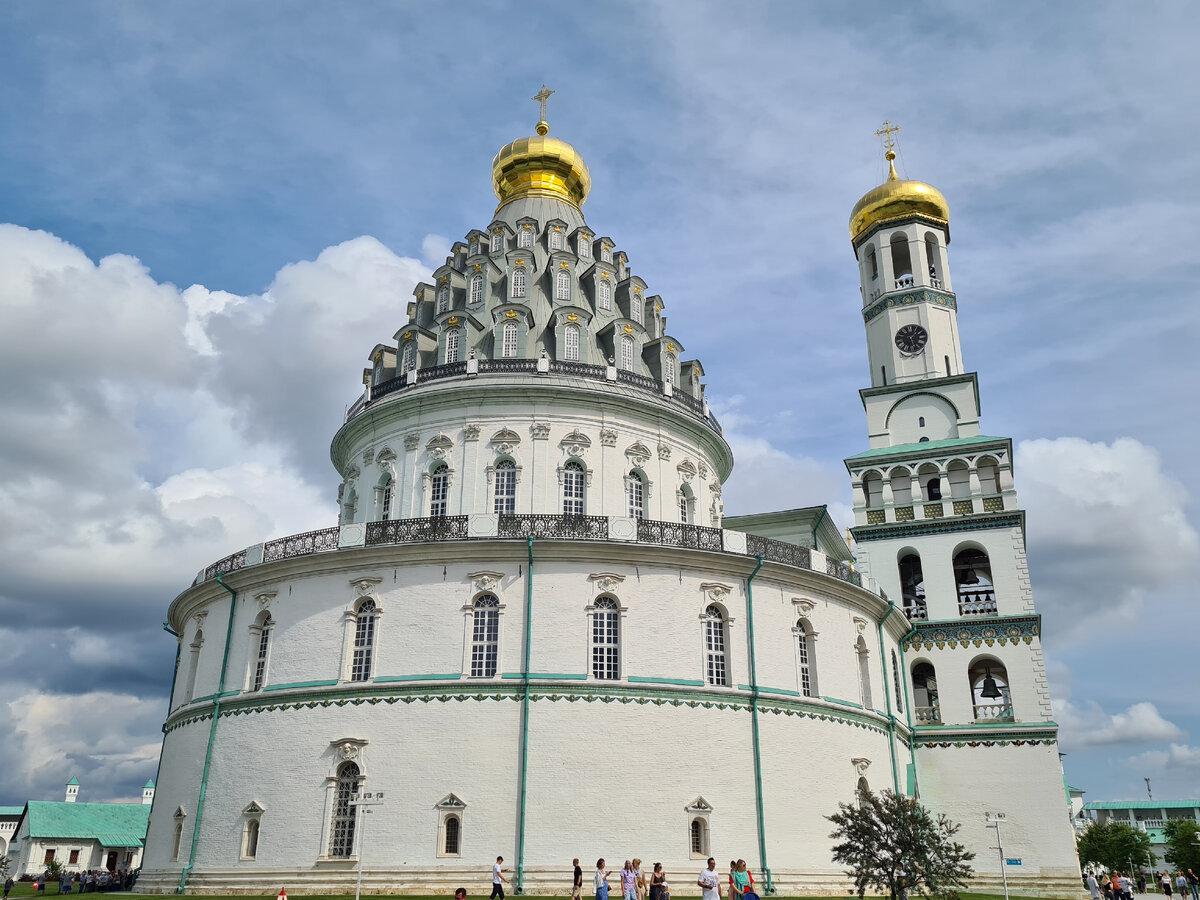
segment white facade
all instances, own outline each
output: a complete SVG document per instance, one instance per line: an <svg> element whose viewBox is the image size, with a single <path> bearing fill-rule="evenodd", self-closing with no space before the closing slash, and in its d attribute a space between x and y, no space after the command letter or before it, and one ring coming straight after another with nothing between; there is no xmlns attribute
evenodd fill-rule
<svg viewBox="0 0 1200 900"><path fill-rule="evenodd" d="M861 534L862 577L821 508L741 518L746 531L723 528L721 489L734 461L704 398L703 369L666 330L663 303L581 216L587 170L566 144L522 150L513 142L494 163L525 152L515 176L540 165L560 175L509 194L495 174L501 204L488 228L470 231L429 283L418 285L394 345L377 345L364 376L366 390L333 440L332 460L341 477L339 526L247 548L207 568L169 607L180 650L140 886L151 891L345 893L361 859L366 890L386 893L486 889L491 862L501 853L524 892L563 893L569 859L660 859L682 894L707 855L752 859L761 882L789 895L841 893L849 882L830 858L829 815L863 788L912 792L963 821L972 844L987 844L974 821L980 764L990 765L1032 811L1022 842L1029 890L1075 893L1077 870L1054 837L1066 816L1049 817L1055 744L1018 521L970 534L992 556L997 596L1018 630L979 649L912 631L889 560L912 540L906 534ZM1011 446L988 438L991 468L973 458L965 471L933 459L872 494L865 471L899 473L887 453L899 437L925 429L939 441L979 435L974 378L962 374L953 314L931 340L952 352L952 376L905 359L904 377L939 376L945 395L870 415L872 443L885 457L852 464L860 526L897 523L905 493L929 491L930 465L980 506L1012 510ZM978 656L1000 671L1020 720L988 732L987 749L913 717L912 665L924 659L945 679L943 722L969 722L977 705L967 681ZM954 581L940 560L962 543L950 534L920 544L929 564L927 613L959 614L933 587ZM942 292L948 291L944 233L928 246ZM367 793L373 814L356 818L348 800ZM909 422L926 405L944 413Z"/></svg>

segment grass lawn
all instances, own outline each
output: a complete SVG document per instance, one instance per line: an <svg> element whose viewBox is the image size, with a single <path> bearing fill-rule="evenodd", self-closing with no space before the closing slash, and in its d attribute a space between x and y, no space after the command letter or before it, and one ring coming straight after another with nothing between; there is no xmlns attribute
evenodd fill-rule
<svg viewBox="0 0 1200 900"><path fill-rule="evenodd" d="M409 895L385 895L363 894L371 900L449 900L451 894L421 897ZM305 895L288 893L289 900L353 900L353 894L341 895ZM25 898L35 895L32 883L16 883L10 896L14 898ZM137 895L136 890L127 894L120 892L88 894L89 900L101 900L107 898L114 900ZM961 893L960 897L964 900L1003 900L1003 895ZM192 900L229 900L229 895L198 895L190 894L185 895ZM45 893L47 897L55 897L57 890L57 883L48 883ZM818 898L802 898L802 900L848 900L852 895L843 895L838 897ZM531 894L541 900L570 900L566 897L546 897ZM477 893L468 896L468 900L473 896L477 900L484 900L485 894ZM265 892L260 896L274 898L274 892ZM171 896L169 895L140 895L144 896ZM584 898L591 897L585 893Z"/></svg>

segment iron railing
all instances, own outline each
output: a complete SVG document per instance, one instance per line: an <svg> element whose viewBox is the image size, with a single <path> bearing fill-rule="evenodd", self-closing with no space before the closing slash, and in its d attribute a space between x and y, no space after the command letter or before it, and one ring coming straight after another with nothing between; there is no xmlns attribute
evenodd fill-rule
<svg viewBox="0 0 1200 900"><path fill-rule="evenodd" d="M837 560L831 557L827 557L826 562L826 573L839 579L857 585L861 585L861 575L851 567L848 563Z"/></svg>
<svg viewBox="0 0 1200 900"><path fill-rule="evenodd" d="M649 390L661 393L661 387L659 382L652 378L622 369L617 370L617 379L619 383L631 384Z"/></svg>
<svg viewBox="0 0 1200 900"><path fill-rule="evenodd" d="M811 554L809 549L781 541L747 533L747 553L754 556L763 556L765 560L786 564L802 568L811 568Z"/></svg>
<svg viewBox="0 0 1200 900"><path fill-rule="evenodd" d="M268 562L312 554L318 552L333 550L338 548L340 530L337 526L290 536L265 543L263 553L263 561Z"/></svg>
<svg viewBox="0 0 1200 900"><path fill-rule="evenodd" d="M718 551L723 550L722 529L688 524L642 519L637 520L637 538L639 542L660 544L695 549Z"/></svg>
<svg viewBox="0 0 1200 900"><path fill-rule="evenodd" d="M369 546L384 544L431 542L464 539L468 536L467 530L468 516L445 516L388 520L367 523L365 543Z"/></svg>
<svg viewBox="0 0 1200 900"><path fill-rule="evenodd" d="M228 556L207 567L204 573L204 582L216 577L243 568L246 560L246 551L242 550Z"/></svg>
<svg viewBox="0 0 1200 900"><path fill-rule="evenodd" d="M499 537L515 537L522 538L531 536L542 539L588 540L608 540L608 516L523 514L517 515L500 515L497 533Z"/></svg>

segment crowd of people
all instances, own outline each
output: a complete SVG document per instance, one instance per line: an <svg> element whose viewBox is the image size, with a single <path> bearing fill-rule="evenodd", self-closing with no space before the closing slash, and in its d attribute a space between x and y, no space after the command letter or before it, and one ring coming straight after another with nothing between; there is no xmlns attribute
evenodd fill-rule
<svg viewBox="0 0 1200 900"><path fill-rule="evenodd" d="M87 870L74 873L63 871L57 877L59 894L84 893L102 891L130 891L137 879L137 872L129 869L121 869L111 872L105 869L99 870ZM48 872L43 872L32 879L36 896L45 896L47 883L53 884L56 879ZM14 880L10 877L5 880L3 897L7 900Z"/></svg>
<svg viewBox="0 0 1200 900"><path fill-rule="evenodd" d="M761 900L754 888L754 879L744 860L731 860L728 875L728 895L722 899L722 878L718 872L715 859L710 857L697 879L697 885L701 888L702 900ZM626 859L618 875L620 882L621 900L670 900L670 887L662 863L654 863L648 878L643 870L641 858ZM607 867L605 859L599 858L593 877L593 891L595 900L608 900L610 888L608 880L612 874ZM503 857L499 856L492 868L492 890L489 900L504 900L504 885L509 883L503 867ZM572 861L573 870L570 897L574 900L581 900L584 882L580 862L577 858ZM455 900L466 900L466 890L461 888L455 892Z"/></svg>
<svg viewBox="0 0 1200 900"><path fill-rule="evenodd" d="M1139 894L1147 894L1148 882L1145 873L1139 873L1135 879L1130 874L1114 871L1097 876L1095 872L1089 870L1083 878L1092 900L1132 900L1134 889ZM1200 878L1190 868L1185 872L1181 869L1176 870L1174 877L1170 872L1165 870L1156 875L1152 872L1151 879L1166 897L1172 897L1178 893L1180 900L1200 900Z"/></svg>

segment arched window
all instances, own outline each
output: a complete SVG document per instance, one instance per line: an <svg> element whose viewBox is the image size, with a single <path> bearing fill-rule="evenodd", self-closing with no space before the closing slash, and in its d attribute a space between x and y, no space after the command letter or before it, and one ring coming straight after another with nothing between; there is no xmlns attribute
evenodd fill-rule
<svg viewBox="0 0 1200 900"><path fill-rule="evenodd" d="M931 232L926 232L925 237L925 246L930 284L935 288L942 288L939 247L936 236Z"/></svg>
<svg viewBox="0 0 1200 900"><path fill-rule="evenodd" d="M977 471L981 492L986 496L1000 493L999 473L997 463L989 457L985 457L977 462Z"/></svg>
<svg viewBox="0 0 1200 900"><path fill-rule="evenodd" d="M524 225L518 235L518 246L521 248L531 248L533 241L532 228L528 225Z"/></svg>
<svg viewBox="0 0 1200 900"><path fill-rule="evenodd" d="M352 488L345 494L343 506L344 514L342 524L350 524L354 522L356 515L358 498L355 489Z"/></svg>
<svg viewBox="0 0 1200 900"><path fill-rule="evenodd" d="M878 275L878 260L875 248L873 246L868 250L867 259L867 272L869 277L874 280Z"/></svg>
<svg viewBox="0 0 1200 900"><path fill-rule="evenodd" d="M866 473L863 479L863 484L864 498L868 509L877 509L883 506L882 478L879 472L871 471Z"/></svg>
<svg viewBox="0 0 1200 900"><path fill-rule="evenodd" d="M665 361L663 377L663 381L673 386L677 383L675 377L676 357L672 354L668 353L665 357Z"/></svg>
<svg viewBox="0 0 1200 900"><path fill-rule="evenodd" d="M442 462L432 471L430 497L430 517L443 517L447 515L447 507L449 472L448 466Z"/></svg>
<svg viewBox="0 0 1200 900"><path fill-rule="evenodd" d="M856 651L858 662L861 701L864 709L869 710L874 709L871 689L869 659L869 652L864 638L860 635L856 643Z"/></svg>
<svg viewBox="0 0 1200 900"><path fill-rule="evenodd" d="M470 289L470 304L476 304L482 302L483 298L483 291L484 279L482 274L476 274L471 278Z"/></svg>
<svg viewBox="0 0 1200 900"><path fill-rule="evenodd" d="M890 241L890 247L896 288L900 288L912 286L913 282L910 250L907 236L902 233L898 233L893 235Z"/></svg>
<svg viewBox="0 0 1200 900"><path fill-rule="evenodd" d="M815 650L815 637L811 624L805 619L801 618L797 621L795 630L797 642L797 661L800 692L804 697L814 697L818 696Z"/></svg>
<svg viewBox="0 0 1200 900"><path fill-rule="evenodd" d="M460 329L454 328L446 332L445 345L445 364L457 363L459 360L459 351Z"/></svg>
<svg viewBox="0 0 1200 900"><path fill-rule="evenodd" d="M626 335L621 338L620 346L621 350L621 368L626 371L632 371L634 367L634 341L632 337Z"/></svg>
<svg viewBox="0 0 1200 900"><path fill-rule="evenodd" d="M244 829L242 858L248 860L256 859L260 828L260 822L258 818L254 817L248 817L245 823Z"/></svg>
<svg viewBox="0 0 1200 900"><path fill-rule="evenodd" d="M690 843L692 856L697 857L707 856L708 852L707 829L704 821L700 816L692 819L690 826Z"/></svg>
<svg viewBox="0 0 1200 900"><path fill-rule="evenodd" d="M592 620L592 674L595 679L616 680L620 678L619 663L619 608L615 600L609 597L602 597L596 600Z"/></svg>
<svg viewBox="0 0 1200 900"><path fill-rule="evenodd" d="M415 358L415 344L412 340L405 344L402 356L402 361L401 374L405 374L414 368Z"/></svg>
<svg viewBox="0 0 1200 900"><path fill-rule="evenodd" d="M688 486L685 484L680 486L678 497L680 522L684 524L692 524L694 516L694 499Z"/></svg>
<svg viewBox="0 0 1200 900"><path fill-rule="evenodd" d="M506 322L503 327L502 332L502 357L507 358L511 358L517 356L518 328L516 322Z"/></svg>
<svg viewBox="0 0 1200 900"><path fill-rule="evenodd" d="M350 681L362 683L371 679L377 620L375 601L367 599L362 602L357 611L351 664Z"/></svg>
<svg viewBox="0 0 1200 900"><path fill-rule="evenodd" d="M515 513L516 485L516 466L513 460L502 460L495 467L494 513L498 515L510 515Z"/></svg>
<svg viewBox="0 0 1200 900"><path fill-rule="evenodd" d="M912 671L913 711L916 724L941 724L940 711L935 671L934 666L928 662L923 661L914 665Z"/></svg>
<svg viewBox="0 0 1200 900"><path fill-rule="evenodd" d="M607 243L601 243L601 258L602 262L611 263L612 261L612 246Z"/></svg>
<svg viewBox="0 0 1200 900"><path fill-rule="evenodd" d="M601 310L607 310L611 309L611 299L612 295L610 282L606 279L601 279L599 283L598 292L598 305Z"/></svg>
<svg viewBox="0 0 1200 900"><path fill-rule="evenodd" d="M394 491L394 480L389 475L381 487L379 495L379 521L388 521L391 517L391 510Z"/></svg>
<svg viewBox="0 0 1200 900"><path fill-rule="evenodd" d="M586 473L583 465L577 461L572 460L565 465L563 473L563 515L570 516L581 516L585 514L585 493Z"/></svg>
<svg viewBox="0 0 1200 900"><path fill-rule="evenodd" d="M443 853L446 855L458 855L460 851L460 819L456 816L448 816L445 821L444 828L444 840Z"/></svg>
<svg viewBox="0 0 1200 900"><path fill-rule="evenodd" d="M489 240L489 249L491 253L499 253L504 251L505 247L505 240L503 231L498 229L492 235Z"/></svg>
<svg viewBox="0 0 1200 900"><path fill-rule="evenodd" d="M997 605L988 556L981 549L967 548L955 555L953 565L957 589L960 615L992 615L997 613Z"/></svg>
<svg viewBox="0 0 1200 900"><path fill-rule="evenodd" d="M954 499L964 499L970 497L970 483L969 470L966 463L961 460L956 460L948 464L946 471L946 479L950 497Z"/></svg>
<svg viewBox="0 0 1200 900"><path fill-rule="evenodd" d="M570 300L570 277L568 271L559 271L556 276L556 299L565 301Z"/></svg>
<svg viewBox="0 0 1200 900"><path fill-rule="evenodd" d="M905 613L911 621L927 619L926 595L921 560L919 554L911 550L899 560L899 571L902 601Z"/></svg>
<svg viewBox="0 0 1200 900"><path fill-rule="evenodd" d="M897 705L897 712L903 712L903 693L896 651L891 651L891 659L893 674L895 701Z"/></svg>
<svg viewBox="0 0 1200 900"><path fill-rule="evenodd" d="M704 625L705 653L705 678L709 685L727 686L729 682L726 658L726 645L725 622L721 609L713 604L705 610Z"/></svg>
<svg viewBox="0 0 1200 900"><path fill-rule="evenodd" d="M1014 721L1010 690L1006 669L999 661L989 658L981 658L972 664L969 670L969 674L975 722Z"/></svg>
<svg viewBox="0 0 1200 900"><path fill-rule="evenodd" d="M920 466L918 473L918 480L924 493L924 500L928 502L934 502L942 500L941 479L937 467L930 464Z"/></svg>
<svg viewBox="0 0 1200 900"><path fill-rule="evenodd" d="M925 419L923 416L919 416L921 417L918 417L918 424L921 428L925 427Z"/></svg>
<svg viewBox="0 0 1200 900"><path fill-rule="evenodd" d="M450 303L450 290L448 285L444 284L439 289L437 297L437 305L436 310L438 314L448 311Z"/></svg>
<svg viewBox="0 0 1200 900"><path fill-rule="evenodd" d="M512 298L524 298L526 295L526 274L523 267L517 267L514 271L512 277Z"/></svg>
<svg viewBox="0 0 1200 900"><path fill-rule="evenodd" d="M628 517L638 519L645 517L645 487L643 477L637 471L631 471L626 479L627 509Z"/></svg>
<svg viewBox="0 0 1200 900"><path fill-rule="evenodd" d="M864 808L868 805L871 794L867 781L864 777L860 777L857 782L856 787L856 802L860 808Z"/></svg>
<svg viewBox="0 0 1200 900"><path fill-rule="evenodd" d="M585 260L591 257L591 251L590 236L586 234L581 234L578 239L578 255Z"/></svg>
<svg viewBox="0 0 1200 900"><path fill-rule="evenodd" d="M493 677L497 672L499 617L499 601L494 595L486 594L474 602L471 660L471 677Z"/></svg>
<svg viewBox="0 0 1200 900"><path fill-rule="evenodd" d="M271 635L274 623L268 613L259 626L257 644L250 687L250 691L258 691L262 689L265 682Z"/></svg>
<svg viewBox="0 0 1200 900"><path fill-rule="evenodd" d="M358 790L360 771L357 765L350 760L339 765L334 793L328 856L335 858L350 858L354 852L355 822L356 807L351 805L353 799Z"/></svg>
<svg viewBox="0 0 1200 900"><path fill-rule="evenodd" d="M552 228L549 237L549 250L558 250L562 249L562 232L557 228Z"/></svg>
<svg viewBox="0 0 1200 900"><path fill-rule="evenodd" d="M909 470L903 467L897 467L890 470L889 477L893 498L893 503L897 506L910 505L914 499L912 495L912 476Z"/></svg>
<svg viewBox="0 0 1200 900"><path fill-rule="evenodd" d="M175 821L172 844L171 859L176 860L179 858L182 840L183 830L183 821Z"/></svg>
<svg viewBox="0 0 1200 900"><path fill-rule="evenodd" d="M182 700L183 703L190 702L194 696L200 654L204 641L203 631L198 629L189 649L190 653L189 668Z"/></svg>
<svg viewBox="0 0 1200 900"><path fill-rule="evenodd" d="M578 361L580 357L580 331L578 326L574 325L567 325L564 329L564 359L568 361Z"/></svg>

